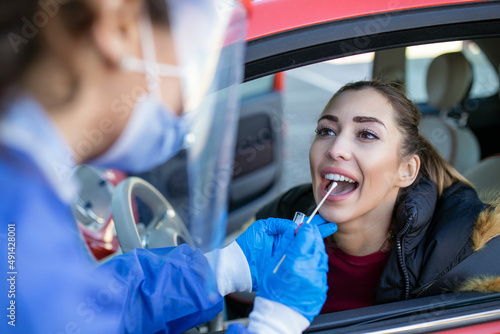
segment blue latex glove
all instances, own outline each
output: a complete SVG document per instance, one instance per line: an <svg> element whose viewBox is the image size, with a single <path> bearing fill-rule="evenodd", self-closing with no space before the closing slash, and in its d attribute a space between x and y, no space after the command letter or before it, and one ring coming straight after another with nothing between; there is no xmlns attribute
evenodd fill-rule
<svg viewBox="0 0 500 334"><path fill-rule="evenodd" d="M252 225L248 227L246 231L239 236L236 241L242 250L247 260L250 270L252 281L252 291L257 291L260 284L260 278L263 269L267 267L269 260L283 242L286 231L294 231L298 227L296 223L290 220L277 218L267 218L269 219L255 221ZM289 244L293 238L293 234L288 234L286 238L289 239L284 243Z"/></svg>
<svg viewBox="0 0 500 334"><path fill-rule="evenodd" d="M317 226L322 237L322 238L326 238L331 235L337 231L337 224L328 222L324 219L318 214L316 214L312 219L310 223L309 224ZM304 223L307 221L308 217L304 217Z"/></svg>
<svg viewBox="0 0 500 334"><path fill-rule="evenodd" d="M289 230L295 231L298 225L291 220L278 218L269 218L255 221L249 228L236 239L236 241L242 250L248 262L252 279L252 291L258 291L260 284L260 278L263 271L267 268L270 258L274 255L276 251L282 248L282 244L289 244L294 235L289 235L285 237L285 232ZM336 224L327 222L318 214L313 217L310 223L312 225L317 225L323 238L325 238L334 233L337 229ZM308 219L306 217L304 222Z"/></svg>
<svg viewBox="0 0 500 334"><path fill-rule="evenodd" d="M267 270L263 274L261 288L258 292L257 296L283 304L300 313L311 322L320 311L326 299L327 285L327 273L328 271L327 260L323 239L316 225L308 225L303 225L298 231L293 242L289 246L284 246L281 252L277 252L271 260ZM283 253L287 255L275 273L273 271L282 258ZM289 230L284 234L288 238Z"/></svg>
<svg viewBox="0 0 500 334"><path fill-rule="evenodd" d="M253 334L253 332L250 332L243 324L239 323L233 323L232 325L231 323L225 333L226 334L242 334L244 333Z"/></svg>

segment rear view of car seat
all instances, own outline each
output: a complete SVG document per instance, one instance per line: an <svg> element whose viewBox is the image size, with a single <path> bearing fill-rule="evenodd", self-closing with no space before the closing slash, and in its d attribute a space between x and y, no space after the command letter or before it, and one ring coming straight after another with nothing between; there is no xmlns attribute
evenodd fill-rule
<svg viewBox="0 0 500 334"><path fill-rule="evenodd" d="M469 169L467 171L464 175L474 186L477 192L479 197L483 202L492 204L500 198L500 153L495 155L491 156L484 159ZM494 204L499 205L499 202ZM500 73L500 67L499 69L499 75ZM500 97L500 91L499 93L499 99Z"/></svg>
<svg viewBox="0 0 500 334"><path fill-rule="evenodd" d="M421 132L433 145L445 160L455 167L459 172L463 173L479 161L481 155L478 140L470 129L463 124L459 125L459 121L447 117L448 111L455 107L462 105L470 90L473 76L471 64L460 51L440 55L433 60L428 68L426 84L428 96L428 102L430 106L440 111L441 115L424 115L419 126ZM464 121L468 117L464 110Z"/></svg>
<svg viewBox="0 0 500 334"><path fill-rule="evenodd" d="M474 186L481 200L486 203L493 204L500 196L500 155L496 155L484 159L469 169L464 175Z"/></svg>

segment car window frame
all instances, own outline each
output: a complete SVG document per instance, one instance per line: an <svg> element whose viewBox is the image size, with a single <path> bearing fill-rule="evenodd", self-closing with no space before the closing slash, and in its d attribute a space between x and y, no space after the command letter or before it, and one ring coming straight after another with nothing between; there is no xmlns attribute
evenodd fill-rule
<svg viewBox="0 0 500 334"><path fill-rule="evenodd" d="M500 23L500 2L475 2L469 3L397 11L384 14L377 14L318 24L292 30L248 41L245 56L245 71L244 82L264 76L315 63L346 56L391 48L399 46L408 46L417 44L464 39L474 39L480 37L498 37L500 33L496 28ZM436 27L440 27L436 33Z"/></svg>

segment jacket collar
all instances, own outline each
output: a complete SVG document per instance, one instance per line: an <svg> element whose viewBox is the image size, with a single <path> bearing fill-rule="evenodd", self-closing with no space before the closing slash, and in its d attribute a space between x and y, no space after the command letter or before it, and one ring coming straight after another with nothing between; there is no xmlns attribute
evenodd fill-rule
<svg viewBox="0 0 500 334"><path fill-rule="evenodd" d="M396 204L395 214L397 237L404 237L404 243L406 246L410 245L417 245L420 240L424 237L424 233L432 218L435 210L437 197L437 190L434 182L421 176L413 185L401 191L400 195Z"/></svg>

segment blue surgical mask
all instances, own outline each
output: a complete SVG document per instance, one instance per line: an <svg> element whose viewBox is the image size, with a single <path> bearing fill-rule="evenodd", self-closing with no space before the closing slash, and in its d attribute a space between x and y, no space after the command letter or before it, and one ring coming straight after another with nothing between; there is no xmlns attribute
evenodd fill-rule
<svg viewBox="0 0 500 334"><path fill-rule="evenodd" d="M161 101L151 95L148 95L138 101L134 109L126 127L118 139L111 148L89 163L97 167L108 168L115 168L124 171L134 173L138 173L146 171L158 166L165 162L179 151L182 147L187 129L185 120L182 116L178 116L164 106Z"/></svg>

